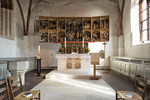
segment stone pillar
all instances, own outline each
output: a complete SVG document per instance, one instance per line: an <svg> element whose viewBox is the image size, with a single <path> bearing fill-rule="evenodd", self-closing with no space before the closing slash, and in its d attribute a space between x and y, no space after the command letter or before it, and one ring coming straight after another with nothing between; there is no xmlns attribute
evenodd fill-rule
<svg viewBox="0 0 150 100"><path fill-rule="evenodd" d="M119 43L118 52L118 56L125 56L124 47L124 36L122 35L120 36L119 37Z"/></svg>
<svg viewBox="0 0 150 100"><path fill-rule="evenodd" d="M1 28L2 36L5 32L5 8L1 8Z"/></svg>
<svg viewBox="0 0 150 100"><path fill-rule="evenodd" d="M14 10L10 10L10 35L13 40L14 37Z"/></svg>
<svg viewBox="0 0 150 100"><path fill-rule="evenodd" d="M5 14L5 19L6 17L5 22L5 36L8 37L9 37L9 9L4 10L6 11Z"/></svg>
<svg viewBox="0 0 150 100"><path fill-rule="evenodd" d="M8 20L7 24L9 25L7 25L8 29L7 27L8 33L8 37L11 38L12 38L13 34L12 36L13 32L12 34L13 30L12 31L13 27L13 10L8 10Z"/></svg>

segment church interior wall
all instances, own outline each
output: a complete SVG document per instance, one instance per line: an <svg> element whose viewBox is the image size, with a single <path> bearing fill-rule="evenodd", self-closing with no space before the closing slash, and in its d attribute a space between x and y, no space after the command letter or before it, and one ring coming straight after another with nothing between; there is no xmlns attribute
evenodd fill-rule
<svg viewBox="0 0 150 100"><path fill-rule="evenodd" d="M138 36L139 32L136 32L132 29L135 28L133 29L137 28L138 31L139 26L137 24L134 26L130 23L134 23L136 22L132 22L133 20L134 18L134 20L137 19L136 23L137 22L138 22L138 18L140 18L135 15L137 14L132 15L134 14L130 11L133 10L134 10L134 12L138 10L139 9L134 6L137 6L138 3L134 2L138 0L126 0L126 2L124 12L124 16L123 25L124 31L123 29L124 33L124 40L125 56L128 57L144 58L150 58L150 44L148 43L138 43L138 40L136 43L136 39L135 41L137 34ZM133 42L134 42L134 40L136 44L135 46Z"/></svg>
<svg viewBox="0 0 150 100"><path fill-rule="evenodd" d="M22 57L37 56L38 46L40 44L41 48L42 67L45 68L52 66L57 66L57 61L55 57L55 54L57 54L60 47L60 43L39 43L39 35L38 33L34 33L34 21L39 19L39 16L43 16L62 17L86 17L103 16L108 15L110 18L110 39L107 45L106 46L106 52L107 64L109 64L109 56L117 56L118 54L118 46L119 26L118 17L117 13L117 9L115 3L105 0L91 0L93 1L85 0L72 0L74 1L66 0L42 0L41 2L35 3L33 4L29 29L29 35L27 36L23 36L22 20L21 17L20 12L17 4L14 0L14 40L11 40L0 38L0 43L1 47L0 51L1 53L0 58L13 57ZM91 49L90 53L91 52L97 52L102 49L103 49L103 47L102 43L96 43L89 43L89 49ZM29 3L24 0L20 0L20 2L22 6L25 18L26 21L28 8L28 4ZM96 49L93 49L91 45L96 45ZM94 50L97 49L96 51Z"/></svg>

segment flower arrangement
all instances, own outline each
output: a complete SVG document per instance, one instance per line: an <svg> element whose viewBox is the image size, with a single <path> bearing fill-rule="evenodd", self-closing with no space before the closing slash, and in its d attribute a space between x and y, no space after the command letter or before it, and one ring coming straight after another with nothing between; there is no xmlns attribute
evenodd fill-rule
<svg viewBox="0 0 150 100"><path fill-rule="evenodd" d="M105 53L104 50L100 50L99 53L100 53L100 57L103 58L105 57Z"/></svg>
<svg viewBox="0 0 150 100"><path fill-rule="evenodd" d="M88 53L90 51L88 47L85 47L84 50L85 53Z"/></svg>
<svg viewBox="0 0 150 100"><path fill-rule="evenodd" d="M64 48L62 47L60 47L59 50L60 53L64 53Z"/></svg>

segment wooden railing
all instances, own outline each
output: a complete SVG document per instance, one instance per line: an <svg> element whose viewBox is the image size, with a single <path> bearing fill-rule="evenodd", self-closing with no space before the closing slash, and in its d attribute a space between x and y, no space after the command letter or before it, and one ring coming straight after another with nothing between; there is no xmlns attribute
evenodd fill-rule
<svg viewBox="0 0 150 100"><path fill-rule="evenodd" d="M135 58L123 57L119 57L111 56L110 59L110 67L111 69L116 71L130 78L134 78L136 73L136 72L141 75L144 76L148 76L148 83L150 86L150 58Z"/></svg>

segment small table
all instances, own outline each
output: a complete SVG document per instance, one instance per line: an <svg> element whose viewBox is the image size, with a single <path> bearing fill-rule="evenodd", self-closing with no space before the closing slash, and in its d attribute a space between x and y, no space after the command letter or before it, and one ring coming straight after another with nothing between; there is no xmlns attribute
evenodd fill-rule
<svg viewBox="0 0 150 100"><path fill-rule="evenodd" d="M78 71L87 72L88 70L88 73L91 69L90 64L90 55L88 54L56 54L57 63L58 67L58 71L65 71L63 70L67 71L65 70L70 71ZM71 68L69 67L68 69L68 65L72 67ZM77 68L75 67L77 64ZM71 61L68 61L69 60ZM69 65L70 64L72 65Z"/></svg>
<svg viewBox="0 0 150 100"><path fill-rule="evenodd" d="M16 100L35 100L33 99L37 98L38 95L39 100L40 100L40 90L37 91L26 91L22 92L13 99ZM32 93L32 96L28 97L24 97L23 94L26 93L28 92Z"/></svg>

